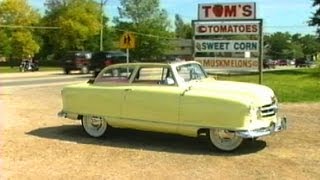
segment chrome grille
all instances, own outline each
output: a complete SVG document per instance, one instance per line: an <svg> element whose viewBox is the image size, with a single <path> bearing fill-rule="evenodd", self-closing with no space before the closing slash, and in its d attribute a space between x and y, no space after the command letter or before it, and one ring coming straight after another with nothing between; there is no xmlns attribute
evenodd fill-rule
<svg viewBox="0 0 320 180"><path fill-rule="evenodd" d="M261 113L262 117L270 117L276 115L277 111L278 111L278 107L276 103L277 102L273 102L272 104L265 105L261 107Z"/></svg>

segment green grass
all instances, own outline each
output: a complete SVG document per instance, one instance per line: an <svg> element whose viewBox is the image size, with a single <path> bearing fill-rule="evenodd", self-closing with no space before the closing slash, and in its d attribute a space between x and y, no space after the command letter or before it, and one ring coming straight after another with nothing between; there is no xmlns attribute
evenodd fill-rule
<svg viewBox="0 0 320 180"><path fill-rule="evenodd" d="M280 102L320 102L320 70L316 68L312 69L298 69L277 71L269 72L265 72L263 75L263 85L266 85L273 89L278 98ZM258 83L259 76L256 74L251 75L218 75L218 80L227 80L245 82Z"/></svg>
<svg viewBox="0 0 320 180"><path fill-rule="evenodd" d="M16 66L12 68L11 67L3 66L5 67L0 67L0 73L15 73L19 72L19 67ZM62 69L59 67L40 67L39 71L41 72L46 71L58 71Z"/></svg>

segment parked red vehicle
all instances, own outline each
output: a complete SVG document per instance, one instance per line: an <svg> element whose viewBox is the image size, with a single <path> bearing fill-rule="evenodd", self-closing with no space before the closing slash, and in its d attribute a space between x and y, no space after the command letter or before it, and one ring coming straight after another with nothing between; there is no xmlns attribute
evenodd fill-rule
<svg viewBox="0 0 320 180"><path fill-rule="evenodd" d="M275 69L276 62L270 59L268 60L264 60L263 63L263 68L266 69Z"/></svg>
<svg viewBox="0 0 320 180"><path fill-rule="evenodd" d="M288 64L287 60L285 60L281 59L283 60L278 60L277 63L277 65L282 66L287 66Z"/></svg>

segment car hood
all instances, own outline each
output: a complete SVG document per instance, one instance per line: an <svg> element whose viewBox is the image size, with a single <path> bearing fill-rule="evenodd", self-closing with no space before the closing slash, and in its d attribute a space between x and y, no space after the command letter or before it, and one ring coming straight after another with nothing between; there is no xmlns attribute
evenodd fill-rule
<svg viewBox="0 0 320 180"><path fill-rule="evenodd" d="M271 98L275 96L273 90L267 86L250 83L237 82L229 81L222 81L208 78L203 80L189 82L190 91L200 91L205 94L217 95L222 98L234 100L236 99L247 104L258 106L262 106L273 103Z"/></svg>

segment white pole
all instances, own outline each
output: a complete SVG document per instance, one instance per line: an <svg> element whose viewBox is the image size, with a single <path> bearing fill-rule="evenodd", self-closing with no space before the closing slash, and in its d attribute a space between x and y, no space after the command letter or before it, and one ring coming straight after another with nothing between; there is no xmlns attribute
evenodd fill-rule
<svg viewBox="0 0 320 180"><path fill-rule="evenodd" d="M127 63L129 63L129 48L126 49L127 57Z"/></svg>
<svg viewBox="0 0 320 180"><path fill-rule="evenodd" d="M127 57L127 65L129 62L129 48L126 49ZM129 76L129 68L127 66L127 76Z"/></svg>

